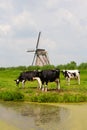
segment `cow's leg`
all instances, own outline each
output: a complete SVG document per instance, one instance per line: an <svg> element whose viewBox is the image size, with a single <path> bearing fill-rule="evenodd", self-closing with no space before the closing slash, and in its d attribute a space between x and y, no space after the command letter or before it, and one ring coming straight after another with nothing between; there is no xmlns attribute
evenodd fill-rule
<svg viewBox="0 0 87 130"><path fill-rule="evenodd" d="M78 77L78 83L80 86L80 74Z"/></svg>
<svg viewBox="0 0 87 130"><path fill-rule="evenodd" d="M48 92L47 91L47 85L42 85L42 91Z"/></svg>
<svg viewBox="0 0 87 130"><path fill-rule="evenodd" d="M44 81L42 81L42 91L44 91Z"/></svg>
<svg viewBox="0 0 87 130"><path fill-rule="evenodd" d="M45 90L44 85L43 83L42 85L42 91L44 91Z"/></svg>
<svg viewBox="0 0 87 130"><path fill-rule="evenodd" d="M37 80L40 90L42 87L42 83L39 77L34 77L33 80Z"/></svg>
<svg viewBox="0 0 87 130"><path fill-rule="evenodd" d="M22 80L22 88L24 88L25 82L25 80Z"/></svg>
<svg viewBox="0 0 87 130"><path fill-rule="evenodd" d="M68 85L70 85L70 78L67 78Z"/></svg>
<svg viewBox="0 0 87 130"><path fill-rule="evenodd" d="M48 82L46 82L45 88L45 92L47 92Z"/></svg>
<svg viewBox="0 0 87 130"><path fill-rule="evenodd" d="M57 85L57 89L60 90L60 79L56 79L55 81Z"/></svg>
<svg viewBox="0 0 87 130"><path fill-rule="evenodd" d="M60 79L58 79L58 90L60 90Z"/></svg>
<svg viewBox="0 0 87 130"><path fill-rule="evenodd" d="M37 78L37 79L39 86L40 90L42 87L42 83L40 79L41 78Z"/></svg>
<svg viewBox="0 0 87 130"><path fill-rule="evenodd" d="M45 82L42 82L42 91L48 92L47 91L48 82L47 81L45 85Z"/></svg>

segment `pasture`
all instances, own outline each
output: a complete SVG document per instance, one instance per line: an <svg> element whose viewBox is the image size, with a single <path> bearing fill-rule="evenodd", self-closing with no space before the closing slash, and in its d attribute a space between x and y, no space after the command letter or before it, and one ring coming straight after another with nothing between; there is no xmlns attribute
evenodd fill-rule
<svg viewBox="0 0 87 130"><path fill-rule="evenodd" d="M42 92L42 91L38 89L38 85L37 81L29 82L31 81L26 82L25 85L25 89L21 88L21 84L20 82L19 87L17 86L16 85L14 80L19 76L20 72L22 72L22 70L21 69L11 68L2 69L4 68L0 69L0 99L6 101L21 101L38 102L87 102L87 70L80 70L81 82L80 86L79 84L78 86L77 80L72 80L70 85L68 86L65 79L64 78L61 72L60 74L60 78L61 90L59 91L57 90L56 85L54 82L48 84L48 91L46 92Z"/></svg>

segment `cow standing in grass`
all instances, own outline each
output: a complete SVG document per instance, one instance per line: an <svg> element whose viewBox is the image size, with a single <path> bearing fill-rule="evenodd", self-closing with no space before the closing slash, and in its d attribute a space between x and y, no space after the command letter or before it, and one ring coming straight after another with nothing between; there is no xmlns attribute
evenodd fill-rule
<svg viewBox="0 0 87 130"><path fill-rule="evenodd" d="M62 71L64 76L68 83L69 86L70 84L70 79L77 79L78 80L78 84L80 84L80 71L78 70L64 70Z"/></svg>
<svg viewBox="0 0 87 130"><path fill-rule="evenodd" d="M41 80L42 84L42 89L43 91L47 91L48 82L56 82L57 86L57 89L60 90L60 70L43 70L40 72L38 72L38 76ZM35 77L34 79L36 79ZM46 85L46 89L45 87Z"/></svg>
<svg viewBox="0 0 87 130"><path fill-rule="evenodd" d="M38 71L25 71L27 72L22 72L16 80L15 80L17 85L19 85L20 82L22 82L22 88L24 88L25 82L28 81L33 81L35 76L37 80L40 88L41 88L41 81L39 77L37 77L38 75Z"/></svg>

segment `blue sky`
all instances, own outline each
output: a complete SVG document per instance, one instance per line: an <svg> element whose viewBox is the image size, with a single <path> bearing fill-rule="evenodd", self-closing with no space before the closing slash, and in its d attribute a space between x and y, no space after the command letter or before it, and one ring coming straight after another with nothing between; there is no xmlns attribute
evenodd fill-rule
<svg viewBox="0 0 87 130"><path fill-rule="evenodd" d="M4 67L24 65L26 66L31 65L34 53L27 53L26 51L29 49L35 49L36 44L39 31L41 31L41 35L39 44L39 48L45 48L48 53L51 64L56 65L61 64L65 64L74 61L78 64L82 63L83 62L87 62L87 9L87 0L35 0L23 0L25 1L19 0L0 0L0 67Z"/></svg>

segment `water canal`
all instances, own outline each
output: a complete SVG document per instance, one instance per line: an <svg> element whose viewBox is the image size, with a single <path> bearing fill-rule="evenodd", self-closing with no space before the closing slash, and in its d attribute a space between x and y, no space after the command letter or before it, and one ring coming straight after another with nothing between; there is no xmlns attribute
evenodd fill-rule
<svg viewBox="0 0 87 130"><path fill-rule="evenodd" d="M32 103L14 102L0 102L0 129L7 130L87 130L87 104L50 104L52 105L44 104L36 104Z"/></svg>

